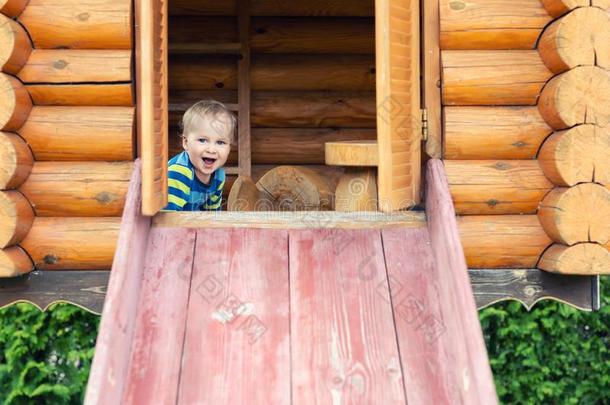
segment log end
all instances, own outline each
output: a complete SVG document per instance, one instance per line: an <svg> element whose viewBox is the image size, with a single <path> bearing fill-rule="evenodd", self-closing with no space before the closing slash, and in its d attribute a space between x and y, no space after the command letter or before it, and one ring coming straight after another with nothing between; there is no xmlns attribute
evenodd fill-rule
<svg viewBox="0 0 610 405"><path fill-rule="evenodd" d="M0 277L6 278L9 277L15 277L29 272L34 270L34 266L30 258L24 250L17 246L13 246L8 248L0 250Z"/></svg>
<svg viewBox="0 0 610 405"><path fill-rule="evenodd" d="M254 182L249 176L240 176L233 184L227 200L227 207L228 211L274 211L274 206L272 198L265 192L259 189Z"/></svg>
<svg viewBox="0 0 610 405"><path fill-rule="evenodd" d="M20 15L25 8L29 0L0 0L0 13L6 16L11 17L16 17Z"/></svg>
<svg viewBox="0 0 610 405"><path fill-rule="evenodd" d="M23 139L16 134L0 132L0 160L2 164L0 167L0 189L4 190L17 188L26 180L30 173L33 165L33 156L30 149Z"/></svg>
<svg viewBox="0 0 610 405"><path fill-rule="evenodd" d="M32 102L26 89L20 81L9 75L0 73L0 94L3 94L0 98L0 130L9 131L14 131L18 129L25 123L32 108Z"/></svg>
<svg viewBox="0 0 610 405"><path fill-rule="evenodd" d="M594 124L603 127L610 123L610 71L594 66L581 66L570 70L551 79L545 86L540 95L538 106L540 114L553 129L565 129L581 124Z"/></svg>
<svg viewBox="0 0 610 405"><path fill-rule="evenodd" d="M0 247L4 248L21 242L31 228L34 218L34 212L28 200L18 191L2 191L0 194Z"/></svg>
<svg viewBox="0 0 610 405"><path fill-rule="evenodd" d="M13 74L17 74L23 67L26 63L32 50L31 44L28 35L20 24L4 15L0 14L0 67L3 72Z"/></svg>
<svg viewBox="0 0 610 405"><path fill-rule="evenodd" d="M568 188L562 187L556 188L547 194L541 203L538 213L539 219L545 231L555 242L570 245L582 242L592 242L606 244L610 239L610 190L596 183L585 183Z"/></svg>
<svg viewBox="0 0 610 405"><path fill-rule="evenodd" d="M583 243L572 246L568 246L555 244L548 248L543 254L537 268L550 272L569 275L605 275L610 274L610 253L605 247L595 243Z"/></svg>
<svg viewBox="0 0 610 405"><path fill-rule="evenodd" d="M538 157L538 161L546 176L555 184L563 186L573 186L579 183L594 182L606 185L610 185L610 127L602 128L592 125L580 125L568 130L556 132L547 138L541 148Z"/></svg>
<svg viewBox="0 0 610 405"><path fill-rule="evenodd" d="M578 7L585 7L590 5L588 0L541 0L544 7L549 14L550 15L555 18L561 17L561 16Z"/></svg>
<svg viewBox="0 0 610 405"><path fill-rule="evenodd" d="M335 210L343 212L364 211L377 211L377 193L376 174L374 169L370 168L348 168L344 174L340 179L335 192Z"/></svg>
<svg viewBox="0 0 610 405"><path fill-rule="evenodd" d="M578 8L552 23L541 36L538 49L542 59L548 68L555 73L560 73L579 66L598 66L606 69L610 67L610 16L604 11L596 7L583 7Z"/></svg>

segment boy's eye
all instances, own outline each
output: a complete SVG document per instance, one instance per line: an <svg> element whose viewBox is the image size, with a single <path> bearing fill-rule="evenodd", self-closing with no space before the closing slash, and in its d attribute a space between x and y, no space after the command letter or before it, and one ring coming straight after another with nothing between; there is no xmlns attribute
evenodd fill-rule
<svg viewBox="0 0 610 405"><path fill-rule="evenodd" d="M227 143L225 141L219 140L221 141L217 141L217 144L221 145L225 145Z"/></svg>
<svg viewBox="0 0 610 405"><path fill-rule="evenodd" d="M198 141L202 143L208 142L207 141L207 139L203 138L199 138Z"/></svg>

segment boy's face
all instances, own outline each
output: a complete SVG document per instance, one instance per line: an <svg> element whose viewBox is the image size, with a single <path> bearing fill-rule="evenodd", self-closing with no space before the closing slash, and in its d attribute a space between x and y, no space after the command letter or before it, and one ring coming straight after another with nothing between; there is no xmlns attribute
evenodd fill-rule
<svg viewBox="0 0 610 405"><path fill-rule="evenodd" d="M197 130L184 135L183 140L183 147L187 153L199 179L206 183L209 181L211 174L226 163L230 150L230 140L228 121L223 117L205 117L200 120Z"/></svg>

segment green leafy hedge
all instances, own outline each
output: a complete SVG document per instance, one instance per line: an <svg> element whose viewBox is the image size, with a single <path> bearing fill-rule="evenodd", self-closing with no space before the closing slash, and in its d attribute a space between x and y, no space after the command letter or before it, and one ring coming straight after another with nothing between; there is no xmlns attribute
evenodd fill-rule
<svg viewBox="0 0 610 405"><path fill-rule="evenodd" d="M595 313L582 312L553 301L541 302L529 313L517 302L501 303L481 311L480 315L499 397L504 403L545 404L610 404L610 294L606 293L602 300L602 310ZM44 313L28 304L19 304L0 310L0 392L3 404L80 404L82 401L100 318L74 306L61 304ZM610 290L610 279L606 278L603 282L606 291Z"/></svg>

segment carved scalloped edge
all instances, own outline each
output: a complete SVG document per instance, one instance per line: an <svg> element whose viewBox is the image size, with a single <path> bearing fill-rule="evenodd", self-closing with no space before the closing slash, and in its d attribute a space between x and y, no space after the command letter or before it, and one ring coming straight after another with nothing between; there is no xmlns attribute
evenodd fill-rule
<svg viewBox="0 0 610 405"><path fill-rule="evenodd" d="M84 306L78 303L67 300L54 300L47 304L43 307L37 303L32 301L23 299L20 299L15 301L11 302L0 307L0 309L3 309L19 303L25 303L30 304L35 307L42 312L46 312L52 305L59 303L65 303L73 305L78 307L92 314L100 316L102 314Z"/></svg>
<svg viewBox="0 0 610 405"><path fill-rule="evenodd" d="M480 311L488 307L503 301L515 301L520 302L529 313L537 303L544 300L551 300L559 302L570 306L581 311L592 312L593 310L592 308L582 307L568 301L552 296L545 296L539 297L535 299L529 304L523 300L515 297L506 296L508 297L498 299L490 302L478 308L479 312Z"/></svg>

